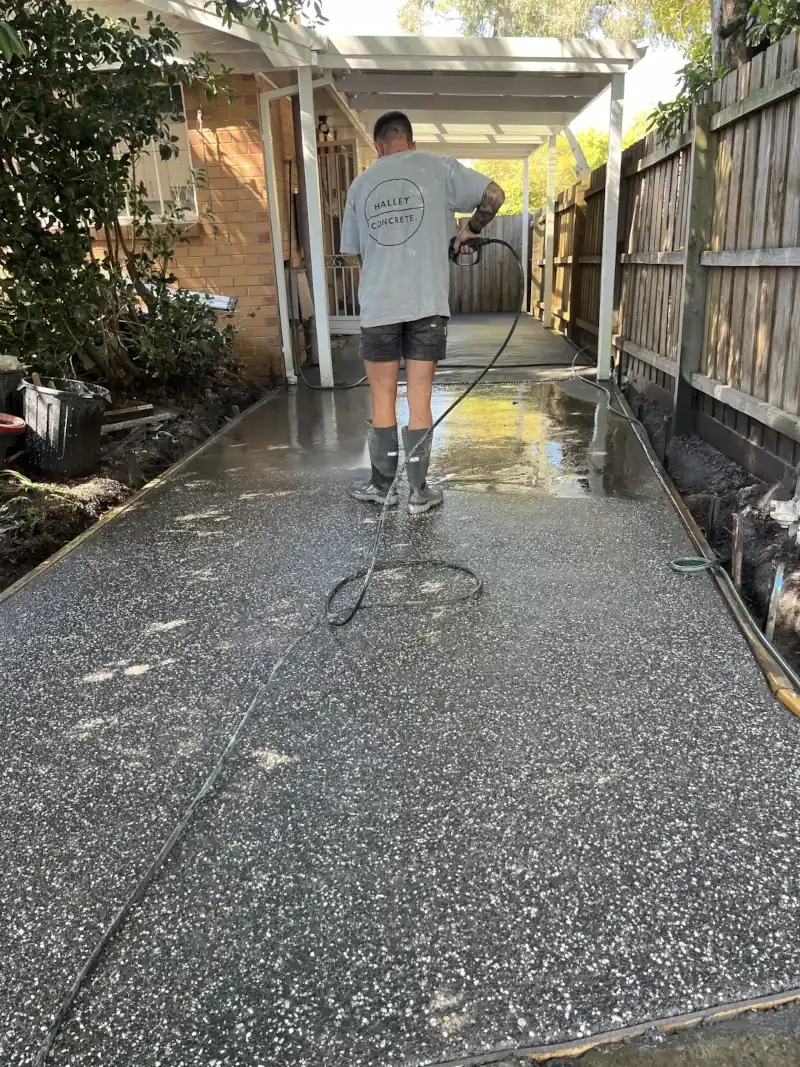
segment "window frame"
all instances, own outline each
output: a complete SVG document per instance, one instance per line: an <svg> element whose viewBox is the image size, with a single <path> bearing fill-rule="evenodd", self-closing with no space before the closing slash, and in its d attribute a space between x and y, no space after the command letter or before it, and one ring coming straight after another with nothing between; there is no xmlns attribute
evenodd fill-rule
<svg viewBox="0 0 800 1067"><path fill-rule="evenodd" d="M159 153L155 152L152 155L160 213L154 213L154 225L173 225L191 227L197 224L200 218L199 204L196 181L191 182L192 209L182 209L181 218L173 218L167 213L162 176L160 169L167 166L170 161L162 160ZM180 97L180 105L187 133L187 145L186 150L188 154L189 172L193 177L196 173L193 164L191 141L188 135L188 116L183 85L166 86L163 82L158 84L173 91L177 90ZM120 224L130 228L134 222L134 216L130 213L129 206L126 200L125 210L118 215Z"/></svg>

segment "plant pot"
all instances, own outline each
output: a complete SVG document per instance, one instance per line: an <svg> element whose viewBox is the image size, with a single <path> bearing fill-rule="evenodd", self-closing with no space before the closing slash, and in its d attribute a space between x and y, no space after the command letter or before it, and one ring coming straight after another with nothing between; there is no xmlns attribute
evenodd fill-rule
<svg viewBox="0 0 800 1067"><path fill-rule="evenodd" d="M27 450L32 466L41 473L53 476L72 478L87 474L95 467L99 455L105 407L111 396L105 388L76 381L57 379L38 386L28 380L23 381L24 419L28 427Z"/></svg>
<svg viewBox="0 0 800 1067"><path fill-rule="evenodd" d="M4 468L6 455L17 444L21 442L22 438L26 431L26 424L21 418L4 413L0 413L0 469Z"/></svg>
<svg viewBox="0 0 800 1067"><path fill-rule="evenodd" d="M18 370L0 371L0 413L21 417L23 408L22 397L20 390L20 386L26 372L26 367Z"/></svg>

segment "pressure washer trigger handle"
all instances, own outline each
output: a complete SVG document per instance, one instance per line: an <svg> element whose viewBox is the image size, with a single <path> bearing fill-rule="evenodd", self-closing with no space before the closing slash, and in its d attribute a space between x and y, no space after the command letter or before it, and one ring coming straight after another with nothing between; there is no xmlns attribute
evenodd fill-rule
<svg viewBox="0 0 800 1067"><path fill-rule="evenodd" d="M476 236L474 239L469 239L463 242L459 251L456 252L455 247L456 237L452 238L449 245L449 259L455 264L461 266L476 266L481 260L481 247L490 242L485 238L480 238ZM473 258L469 259L462 258L469 252L474 253Z"/></svg>

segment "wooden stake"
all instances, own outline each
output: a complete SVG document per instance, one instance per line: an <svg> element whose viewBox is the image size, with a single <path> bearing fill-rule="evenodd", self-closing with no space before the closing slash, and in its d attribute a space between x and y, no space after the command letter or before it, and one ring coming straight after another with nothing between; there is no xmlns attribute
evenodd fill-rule
<svg viewBox="0 0 800 1067"><path fill-rule="evenodd" d="M719 498L716 496L712 496L709 501L709 505L706 526L706 538L710 537L716 524L719 507Z"/></svg>
<svg viewBox="0 0 800 1067"><path fill-rule="evenodd" d="M744 521L745 511L734 513L733 520L732 559L731 565L733 582L737 589L741 591L742 581L744 536Z"/></svg>
<svg viewBox="0 0 800 1067"><path fill-rule="evenodd" d="M773 640L778 611L784 584L785 569L785 565L782 563L777 566L770 599L765 632L766 637L769 641Z"/></svg>

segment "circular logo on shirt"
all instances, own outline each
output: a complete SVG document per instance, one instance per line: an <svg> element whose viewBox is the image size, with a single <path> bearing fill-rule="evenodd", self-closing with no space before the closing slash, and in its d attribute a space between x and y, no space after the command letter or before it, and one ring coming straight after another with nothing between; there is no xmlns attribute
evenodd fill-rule
<svg viewBox="0 0 800 1067"><path fill-rule="evenodd" d="M417 232L423 220L425 205L421 189L409 178L388 179L377 185L367 196L364 207L369 235L380 245L395 246L404 244Z"/></svg>

